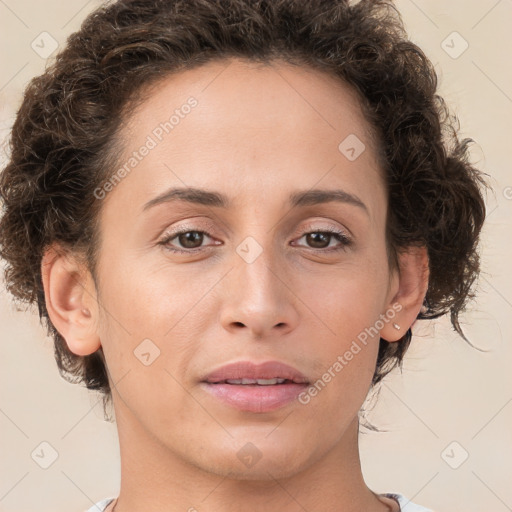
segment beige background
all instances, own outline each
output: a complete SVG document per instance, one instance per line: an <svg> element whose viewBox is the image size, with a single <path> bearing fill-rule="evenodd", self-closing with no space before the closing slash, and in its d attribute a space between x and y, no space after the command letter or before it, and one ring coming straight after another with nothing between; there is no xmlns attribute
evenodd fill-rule
<svg viewBox="0 0 512 512"><path fill-rule="evenodd" d="M437 0L399 0L397 4L412 39L421 46L434 63L439 74L441 91L460 119L462 136L470 136L477 142L472 151L473 161L491 175L495 193L488 198L489 215L483 239L484 272L480 281L478 301L464 319L464 326L472 342L488 352L473 350L451 330L446 319L420 325L405 362L403 374L396 372L386 381L370 419L388 432L363 434L361 438L362 461L367 482L376 492L395 491L438 512L512 511L512 343L512 274L510 270L512 214L512 174L510 166L512 102L512 72L510 68L512 0L453 1ZM59 512L84 510L100 499L116 495L119 483L119 455L115 425L104 422L97 396L60 379L54 360L51 341L47 338L35 312L16 312L4 290L0 292L1 353L0 390L0 511L22 511ZM0 0L0 139L4 139L29 78L43 71L46 61L31 48L31 42L45 30L62 46L66 38L100 2L96 0L45 0ZM52 450L41 442L49 443L59 456L48 469L42 469L30 455L35 451L48 457ZM464 39L470 46L458 58L453 58L463 47ZM452 57L442 48L451 45ZM0 159L5 162L3 146Z"/></svg>

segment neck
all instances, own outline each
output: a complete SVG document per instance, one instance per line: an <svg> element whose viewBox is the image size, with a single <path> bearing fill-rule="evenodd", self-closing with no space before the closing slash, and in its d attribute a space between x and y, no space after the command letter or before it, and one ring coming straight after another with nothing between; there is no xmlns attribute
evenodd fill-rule
<svg viewBox="0 0 512 512"><path fill-rule="evenodd" d="M388 512L391 508L365 485L361 470L358 445L358 422L356 417L351 423L338 443L327 453L318 453L308 466L291 475L283 477L267 471L258 479L235 478L213 468L209 471L190 463L171 451L148 432L124 410L115 409L119 436L121 459L121 485L119 497L108 510L115 508L115 512L134 512L139 509L148 512L166 511L209 512L237 512L244 510L251 512L266 512L270 509L291 512L299 510L330 512L354 512L362 510L374 512Z"/></svg>

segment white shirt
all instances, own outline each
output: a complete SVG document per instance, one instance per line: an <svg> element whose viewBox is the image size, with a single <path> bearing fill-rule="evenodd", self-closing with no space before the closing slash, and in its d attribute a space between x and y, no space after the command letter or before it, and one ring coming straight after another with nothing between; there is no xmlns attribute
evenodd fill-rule
<svg viewBox="0 0 512 512"><path fill-rule="evenodd" d="M431 510L411 502L407 498L400 494L392 493L384 493L383 496L397 500L400 506L401 512L435 512ZM87 512L104 512L105 508L116 498L107 498L97 503L87 510Z"/></svg>

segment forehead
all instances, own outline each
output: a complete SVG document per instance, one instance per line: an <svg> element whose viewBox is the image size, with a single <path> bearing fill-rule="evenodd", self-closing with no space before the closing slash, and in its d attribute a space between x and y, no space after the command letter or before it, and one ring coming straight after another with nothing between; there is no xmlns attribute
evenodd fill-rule
<svg viewBox="0 0 512 512"><path fill-rule="evenodd" d="M134 204L144 199L149 200L171 186L189 186L215 190L224 189L227 196L238 196L242 202L249 195L260 198L263 191L286 190L287 198L291 189L323 188L327 185L342 186L351 181L352 193L358 193L357 189L381 187L379 166L375 154L371 129L362 112L357 94L351 87L322 71L277 61L267 64L231 59L214 62L168 76L142 92L140 105L128 117L119 134L124 150L119 165L125 167L129 174L117 187L116 194L131 194ZM140 157L141 149L151 147Z"/></svg>
<svg viewBox="0 0 512 512"><path fill-rule="evenodd" d="M326 72L303 65L295 65L279 60L262 63L234 58L218 60L180 72L175 72L142 90L140 106L125 120L124 135L135 139L143 127L145 133L151 130L151 123L169 120L174 112L180 114L192 96L198 103L186 124L199 135L214 135L206 125L207 121L217 121L216 133L221 134L235 124L237 129L254 132L255 128L274 130L293 127L295 136L302 135L306 138L314 138L316 132L322 132L329 129L341 135L348 133L358 134L361 139L373 144L373 130L362 114L358 93L348 84ZM179 120L173 120L173 135L179 134L178 124L185 117L179 114ZM298 124L299 117L302 123Z"/></svg>

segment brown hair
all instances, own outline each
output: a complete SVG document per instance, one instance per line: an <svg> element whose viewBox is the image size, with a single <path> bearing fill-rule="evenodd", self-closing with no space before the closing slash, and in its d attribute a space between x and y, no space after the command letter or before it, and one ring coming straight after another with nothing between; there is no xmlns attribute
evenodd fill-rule
<svg viewBox="0 0 512 512"><path fill-rule="evenodd" d="M450 312L453 327L463 336L457 317L474 295L472 287L479 272L478 239L486 213L481 190L486 185L482 174L468 162L468 146L472 139L458 140L456 121L437 92L437 75L423 51L408 40L399 14L389 0L363 0L355 4L342 0L122 0L102 7L87 17L80 30L70 36L65 47L44 74L33 79L28 86L10 136L11 157L0 178L3 215L0 221L0 256L7 262L5 276L7 289L21 302L36 303L55 342L55 355L61 375L71 381L78 381L110 398L110 390L102 349L85 357L71 353L65 342L49 320L39 266L45 249L55 241L85 256L93 277L98 248L96 223L101 203L93 194L115 164L115 134L141 88L173 73L217 59L236 57L262 62L278 59L324 71L351 85L360 94L363 111L378 136L389 197L387 239L393 253L410 245L425 245L428 250L430 273L428 290L419 319L435 318ZM394 367L400 364L412 337L410 328L397 344L381 340L373 384L378 382Z"/></svg>

